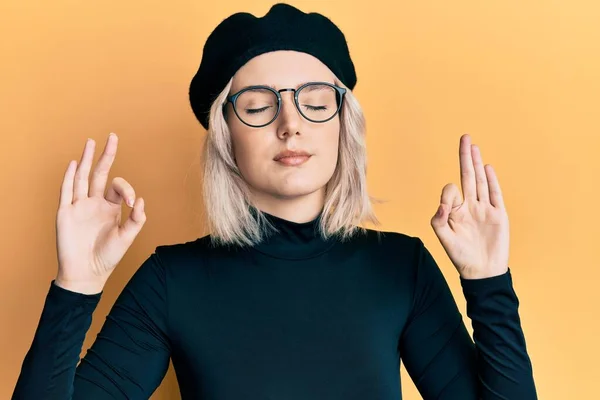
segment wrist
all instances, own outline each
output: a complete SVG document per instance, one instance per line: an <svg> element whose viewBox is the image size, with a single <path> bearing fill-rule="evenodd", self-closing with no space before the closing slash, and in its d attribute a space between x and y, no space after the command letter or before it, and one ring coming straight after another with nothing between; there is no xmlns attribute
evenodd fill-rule
<svg viewBox="0 0 600 400"><path fill-rule="evenodd" d="M75 281L62 278L57 276L54 281L55 285L63 289L73 292L82 294L91 295L101 293L105 284L105 281Z"/></svg>
<svg viewBox="0 0 600 400"><path fill-rule="evenodd" d="M471 272L464 272L459 275L464 280L480 280L494 278L506 274L508 271L508 267L500 270L486 270Z"/></svg>

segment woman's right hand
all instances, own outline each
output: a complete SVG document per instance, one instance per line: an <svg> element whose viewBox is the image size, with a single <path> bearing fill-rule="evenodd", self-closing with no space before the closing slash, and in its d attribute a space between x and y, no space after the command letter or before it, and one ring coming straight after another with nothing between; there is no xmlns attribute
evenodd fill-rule
<svg viewBox="0 0 600 400"><path fill-rule="evenodd" d="M117 151L118 137L112 132L108 138L104 151L96 166L88 184L88 179L94 154L95 143L91 138L86 142L79 166L74 159L69 163L61 189L56 222L56 231L58 266L58 271L55 284L65 289L79 293L92 294L101 292L109 276L120 261L140 231L146 220L143 198L137 199L133 188L125 179L118 177L114 178L111 185L105 193L108 176ZM124 200L132 209L127 220L120 227L122 204Z"/></svg>

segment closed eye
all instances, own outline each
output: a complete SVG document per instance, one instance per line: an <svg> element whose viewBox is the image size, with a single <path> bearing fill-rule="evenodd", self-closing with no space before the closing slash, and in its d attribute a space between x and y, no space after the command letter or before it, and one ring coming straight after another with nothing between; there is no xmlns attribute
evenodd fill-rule
<svg viewBox="0 0 600 400"><path fill-rule="evenodd" d="M321 106L303 105L310 111L325 111L327 110L327 106Z"/></svg>
<svg viewBox="0 0 600 400"><path fill-rule="evenodd" d="M270 106L265 106L265 107L253 109L246 109L246 112L249 114L255 114L263 112L270 108Z"/></svg>

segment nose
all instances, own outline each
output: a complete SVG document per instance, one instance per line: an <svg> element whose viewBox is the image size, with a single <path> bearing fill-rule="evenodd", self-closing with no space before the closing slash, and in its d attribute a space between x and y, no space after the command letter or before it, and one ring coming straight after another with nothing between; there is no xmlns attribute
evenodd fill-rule
<svg viewBox="0 0 600 400"><path fill-rule="evenodd" d="M302 118L294 102L294 91L285 91L281 93L282 101L280 113L276 121L277 125L277 136L282 139L289 136L300 134L300 126L302 122Z"/></svg>

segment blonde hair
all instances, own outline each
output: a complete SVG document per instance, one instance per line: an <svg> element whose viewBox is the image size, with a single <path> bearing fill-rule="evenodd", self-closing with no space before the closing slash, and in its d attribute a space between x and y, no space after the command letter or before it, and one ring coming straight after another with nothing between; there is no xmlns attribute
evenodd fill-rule
<svg viewBox="0 0 600 400"><path fill-rule="evenodd" d="M210 111L208 132L203 150L203 194L212 244L233 245L253 245L263 240L266 228L274 229L265 216L251 205L249 188L242 176L234 160L230 131L223 112L223 107L232 85L232 78L212 104ZM379 224L372 207L372 201L377 201L368 195L366 187L366 166L365 121L361 107L351 91L347 89L340 114L340 138L337 163L334 173L326 186L325 203L321 215L319 230L324 239L336 235L343 241L359 231L365 232L365 228L357 225L368 221L375 224ZM345 87L336 77L335 84Z"/></svg>

